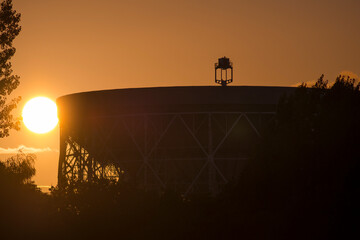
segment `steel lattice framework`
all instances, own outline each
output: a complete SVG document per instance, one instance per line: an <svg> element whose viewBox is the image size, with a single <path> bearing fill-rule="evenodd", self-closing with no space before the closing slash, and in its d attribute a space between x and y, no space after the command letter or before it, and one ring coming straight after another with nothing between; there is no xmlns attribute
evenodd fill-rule
<svg viewBox="0 0 360 240"><path fill-rule="evenodd" d="M227 108L221 105L194 105L190 108L188 104L179 108L165 108L137 111L131 113L124 111L107 114L92 110L91 115L87 111L81 112L79 121L68 115L61 125L61 140L59 170L59 185L63 186L78 182L92 182L103 178L119 181L132 182L141 188L162 191L166 189L171 189L186 195L193 193L208 192L215 194L219 192L224 184L231 182L236 182L242 169L253 153L255 144L261 137L261 133L268 122L273 118L275 111L269 111L270 107L252 107L253 111L239 111L239 109L250 109L244 105L235 105L231 111L218 111ZM190 111L169 111L175 109L192 109ZM171 99L167 105L173 106ZM258 109L266 109L262 111L254 111ZM144 101L139 101L140 106ZM208 111L200 111L204 108Z"/></svg>

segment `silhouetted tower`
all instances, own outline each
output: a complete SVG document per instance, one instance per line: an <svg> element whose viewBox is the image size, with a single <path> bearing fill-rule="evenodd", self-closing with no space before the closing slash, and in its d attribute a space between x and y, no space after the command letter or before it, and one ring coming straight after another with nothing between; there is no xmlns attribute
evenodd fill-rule
<svg viewBox="0 0 360 240"><path fill-rule="evenodd" d="M218 59L218 63L215 63L215 82L225 87L226 86L233 81L233 69L232 62L230 62L230 59L224 56L225 57L221 58ZM231 76L232 77L228 78L228 71L230 68ZM220 70L220 79L218 79L218 74L217 76L218 70L219 68ZM225 75L225 78L223 78L223 75ZM224 72L225 74L222 73Z"/></svg>

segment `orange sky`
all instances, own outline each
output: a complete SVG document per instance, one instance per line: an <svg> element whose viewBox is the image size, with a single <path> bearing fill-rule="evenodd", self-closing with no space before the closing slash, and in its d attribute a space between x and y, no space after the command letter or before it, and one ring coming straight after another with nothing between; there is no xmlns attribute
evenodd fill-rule
<svg viewBox="0 0 360 240"><path fill-rule="evenodd" d="M21 86L13 93L23 97L18 114L27 100L38 95L43 95L55 100L59 96L75 92L117 88L193 85L214 85L214 64L218 57L227 56L234 62L234 85L272 85L289 86L305 81L313 81L323 73L328 79L332 80L343 71L351 72L355 76L360 74L360 0L278 0L270 1L264 0L226 1L204 0L159 1L111 0L96 1L90 0L14 0L14 8L22 14L22 31L14 43L17 51L13 60L14 71L21 77ZM15 148L21 145L36 148L49 148L52 150L39 153L36 165L38 171L35 180L39 185L56 185L59 136L58 128L46 135L37 135L24 128L19 132L12 132L10 137L0 140L0 149Z"/></svg>

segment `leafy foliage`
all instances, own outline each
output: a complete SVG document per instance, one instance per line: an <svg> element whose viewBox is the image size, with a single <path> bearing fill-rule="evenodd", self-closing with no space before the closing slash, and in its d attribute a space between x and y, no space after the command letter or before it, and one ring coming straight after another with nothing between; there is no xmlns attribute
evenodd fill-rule
<svg viewBox="0 0 360 240"><path fill-rule="evenodd" d="M20 123L19 119L15 119L12 114L12 112L16 107L21 98L19 97L9 100L8 97L19 85L19 76L13 74L12 65L10 61L17 50L13 47L13 42L20 32L21 28L19 24L21 15L14 10L13 9L12 0L5 0L1 2L0 17L0 138L7 137L10 129L19 129Z"/></svg>
<svg viewBox="0 0 360 240"><path fill-rule="evenodd" d="M42 222L47 214L46 212L49 208L45 197L31 181L31 177L35 174L34 162L35 156L31 154L20 153L8 159L4 162L0 162L0 239L12 239L23 238L27 234L38 231L37 225L42 224L43 226L47 222Z"/></svg>
<svg viewBox="0 0 360 240"><path fill-rule="evenodd" d="M36 157L36 155L32 154L25 154L21 152L18 153L18 154L7 159L4 163L5 170L6 170L8 174L12 176L13 179L20 183L31 183L31 178L35 175L36 171L34 165Z"/></svg>
<svg viewBox="0 0 360 240"><path fill-rule="evenodd" d="M240 181L236 207L244 216L247 221L249 231L257 229L257 238L267 238L271 236L275 239L283 238L302 239L327 239L344 237L348 234L354 233L355 228L356 216L359 212L358 204L360 193L358 172L360 168L360 162L358 156L358 148L360 144L360 90L354 79L343 76L338 76L333 86L329 87L327 82L322 75L313 86L309 87L304 84L300 85L292 95L284 96L279 103L275 121L268 129L263 141L257 152L257 157L250 162Z"/></svg>

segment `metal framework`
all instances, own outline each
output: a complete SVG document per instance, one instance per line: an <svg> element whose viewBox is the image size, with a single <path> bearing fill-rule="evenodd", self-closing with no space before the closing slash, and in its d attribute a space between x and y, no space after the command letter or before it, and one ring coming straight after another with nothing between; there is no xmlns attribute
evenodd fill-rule
<svg viewBox="0 0 360 240"><path fill-rule="evenodd" d="M254 148L268 122L273 118L277 103L282 94L293 92L294 88L237 86L220 87L198 86L196 87L177 87L122 89L77 93L61 97L57 101L60 123L60 149L58 183L60 187L80 182L96 182L102 179L125 182L147 190L162 191L169 189L186 195L201 193L217 194L226 183L238 181L241 171L254 153Z"/></svg>
<svg viewBox="0 0 360 240"><path fill-rule="evenodd" d="M115 116L95 116L89 121L95 123L87 134L77 134L72 130L61 129L61 149L59 167L59 185L67 185L75 182L96 181L103 178L119 181L125 181L134 182L137 186L147 189L160 191L171 189L186 195L193 193L209 192L216 195L223 185L231 181L236 181L245 163L251 156L254 144L261 138L262 129L273 116L275 112L236 112L182 112L166 113L126 114Z"/></svg>

